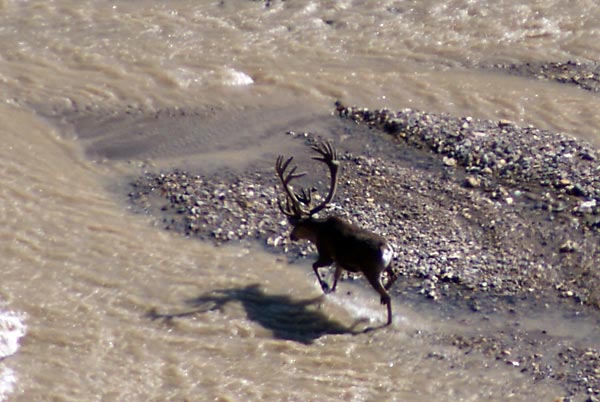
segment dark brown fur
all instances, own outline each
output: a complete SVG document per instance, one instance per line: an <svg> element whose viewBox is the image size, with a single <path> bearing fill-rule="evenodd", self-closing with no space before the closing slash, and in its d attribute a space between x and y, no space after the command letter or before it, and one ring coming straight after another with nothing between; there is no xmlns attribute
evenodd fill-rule
<svg viewBox="0 0 600 402"><path fill-rule="evenodd" d="M293 240L303 239L312 242L317 248L319 255L317 260L313 264L313 269L324 292L326 293L335 291L338 280L343 270L358 273L362 273L372 286L381 295L381 303L387 305L388 317L387 325L392 323L391 301L390 297L386 290L391 284L391 280L385 288L381 280L381 274L389 267L384 264L383 251L388 247L386 241L381 236L346 222L338 217L332 216L324 219L312 218L290 219L290 222L294 227L289 237ZM330 291L327 284L320 276L317 268L329 266L336 265L333 283Z"/></svg>

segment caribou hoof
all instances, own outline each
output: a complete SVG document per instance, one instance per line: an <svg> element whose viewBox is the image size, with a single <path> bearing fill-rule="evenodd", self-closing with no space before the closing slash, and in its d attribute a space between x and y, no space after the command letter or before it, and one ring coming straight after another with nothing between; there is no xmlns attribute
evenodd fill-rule
<svg viewBox="0 0 600 402"><path fill-rule="evenodd" d="M322 281L323 282L320 282L321 287L324 293L327 294L331 293L333 290L329 288L329 286L326 282Z"/></svg>

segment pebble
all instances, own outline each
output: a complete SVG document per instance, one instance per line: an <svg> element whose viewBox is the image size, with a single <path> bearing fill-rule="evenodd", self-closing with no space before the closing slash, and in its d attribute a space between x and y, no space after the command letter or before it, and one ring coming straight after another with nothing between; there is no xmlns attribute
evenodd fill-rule
<svg viewBox="0 0 600 402"><path fill-rule="evenodd" d="M596 199L592 199L592 200L580 202L579 206L578 207L578 211L582 213L592 213L597 205L597 203Z"/></svg>
<svg viewBox="0 0 600 402"><path fill-rule="evenodd" d="M577 243L571 240L568 240L561 244L559 251L562 253L571 253L577 251L578 247Z"/></svg>
<svg viewBox="0 0 600 402"><path fill-rule="evenodd" d="M466 178L465 183L466 187L472 188L476 188L480 187L481 183L481 180L476 177L470 176Z"/></svg>
<svg viewBox="0 0 600 402"><path fill-rule="evenodd" d="M449 167L454 167L458 164L457 163L456 159L449 157L445 157L447 156L443 157L443 161L444 165L448 166Z"/></svg>

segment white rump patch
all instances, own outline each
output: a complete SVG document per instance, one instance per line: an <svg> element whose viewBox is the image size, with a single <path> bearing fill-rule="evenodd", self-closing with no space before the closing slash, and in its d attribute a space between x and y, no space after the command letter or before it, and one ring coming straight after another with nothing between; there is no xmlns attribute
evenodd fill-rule
<svg viewBox="0 0 600 402"><path fill-rule="evenodd" d="M390 265L395 254L394 250L391 245L387 244L382 248L382 257L384 264L385 267L388 267Z"/></svg>

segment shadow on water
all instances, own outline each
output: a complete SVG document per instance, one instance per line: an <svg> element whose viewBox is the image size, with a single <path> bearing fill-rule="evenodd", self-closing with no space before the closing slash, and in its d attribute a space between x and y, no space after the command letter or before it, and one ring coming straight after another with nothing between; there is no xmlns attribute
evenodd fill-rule
<svg viewBox="0 0 600 402"><path fill-rule="evenodd" d="M311 307L320 303L324 296L303 300L295 300L286 295L268 295L261 289L259 284L253 284L245 287L216 290L186 301L192 309L181 312L173 313L158 313L155 308L148 312L147 316L154 320L158 319L167 320L200 314L211 311L220 310L227 304L231 302L240 302L245 310L249 319L259 324L273 333L274 337L279 339L296 341L304 344L309 344L324 335L358 334L367 332L353 329L364 320L357 320L352 326L347 327Z"/></svg>

